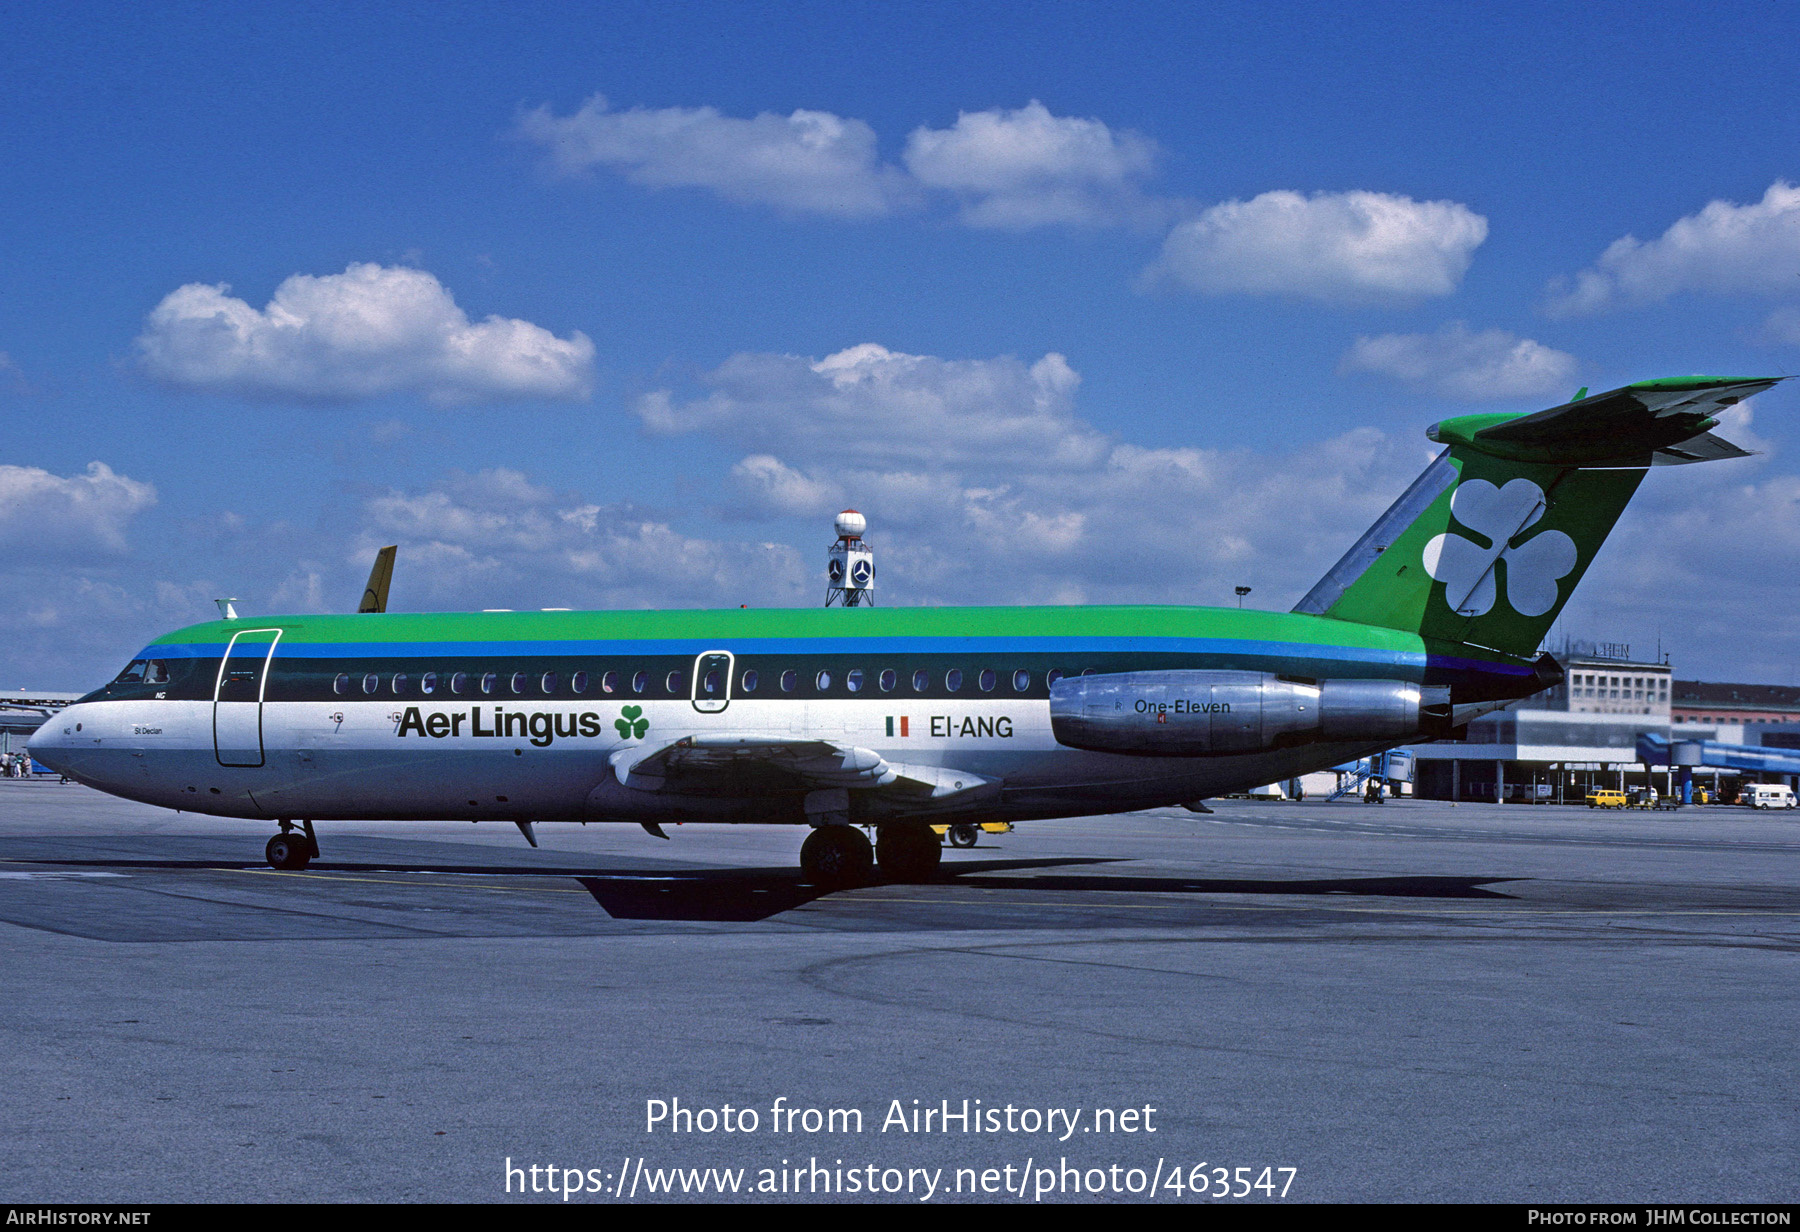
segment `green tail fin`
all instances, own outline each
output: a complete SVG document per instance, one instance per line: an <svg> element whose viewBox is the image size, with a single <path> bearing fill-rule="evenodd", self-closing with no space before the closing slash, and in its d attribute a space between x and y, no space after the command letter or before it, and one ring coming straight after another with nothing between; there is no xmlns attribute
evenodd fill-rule
<svg viewBox="0 0 1800 1232"><path fill-rule="evenodd" d="M1293 610L1418 633L1427 638L1472 645L1521 657L1533 655L1650 467L1743 456L1746 452L1710 433L1719 410L1771 387L1777 379L1690 377L1640 383L1530 415L1469 415L1434 424L1427 434L1448 448Z"/></svg>

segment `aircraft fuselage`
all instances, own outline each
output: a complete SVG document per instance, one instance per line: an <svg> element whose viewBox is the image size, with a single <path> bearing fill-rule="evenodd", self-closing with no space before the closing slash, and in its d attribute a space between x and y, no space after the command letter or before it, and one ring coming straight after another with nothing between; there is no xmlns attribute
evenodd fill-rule
<svg viewBox="0 0 1800 1232"><path fill-rule="evenodd" d="M1371 679L1449 686L1459 701L1524 695L1536 687L1529 663L1434 652L1417 635L1309 616L1215 608L1025 608L307 616L213 622L174 632L145 649L125 676L66 709L32 739L34 756L71 777L117 795L184 811L264 819L804 822L819 781L749 758L709 772L636 781L622 767L634 750L727 734L747 742L816 741L873 754L897 765L941 769L942 790L926 795L881 791L842 771L849 819L1012 820L1109 812L1192 801L1305 773L1402 741L1315 742L1216 757L1143 757L1068 748L1051 731L1050 688L1057 677L1151 671L1251 671L1302 679Z"/></svg>

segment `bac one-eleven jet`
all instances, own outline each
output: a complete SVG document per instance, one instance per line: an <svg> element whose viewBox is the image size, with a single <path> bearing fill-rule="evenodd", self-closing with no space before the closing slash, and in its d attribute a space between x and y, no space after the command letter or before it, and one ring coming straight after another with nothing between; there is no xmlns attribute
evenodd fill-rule
<svg viewBox="0 0 1800 1232"><path fill-rule="evenodd" d="M225 619L184 628L153 641L114 680L68 707L29 740L33 757L76 780L122 797L186 811L274 822L266 856L276 868L303 868L318 852L313 821L510 820L534 843L533 822L729 822L808 825L799 860L808 879L831 888L865 881L874 861L895 881L931 877L941 852L932 824L1049 818L1180 804L1268 783L1455 730L1476 715L1556 684L1561 670L1536 650L1650 466L1741 457L1745 452L1710 433L1719 410L1773 386L1773 379L1686 377L1638 383L1530 415L1482 414L1446 419L1427 433L1446 449L1290 613L1180 606L1133 606L385 614L386 557L358 614Z"/></svg>

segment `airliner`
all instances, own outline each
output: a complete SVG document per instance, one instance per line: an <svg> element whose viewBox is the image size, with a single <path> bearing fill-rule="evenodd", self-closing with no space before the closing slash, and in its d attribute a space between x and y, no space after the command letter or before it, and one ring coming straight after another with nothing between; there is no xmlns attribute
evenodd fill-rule
<svg viewBox="0 0 1800 1232"><path fill-rule="evenodd" d="M158 637L109 682L63 710L30 738L32 756L70 778L121 797L189 812L273 822L266 858L277 869L302 869L320 852L314 822L466 819L514 823L534 846L536 822L632 822L659 836L667 822L786 823L808 830L798 858L805 878L824 888L934 877L942 850L934 826L1106 813L1195 803L1456 731L1474 717L1558 683L1561 669L1537 648L1650 467L1747 456L1712 430L1722 409L1771 387L1777 380L1695 376L1641 382L1530 414L1474 414L1443 420L1426 432L1444 450L1290 613L1192 606L844 607L803 610L551 611L434 614L385 612L391 552L378 562L360 612L211 620Z"/></svg>

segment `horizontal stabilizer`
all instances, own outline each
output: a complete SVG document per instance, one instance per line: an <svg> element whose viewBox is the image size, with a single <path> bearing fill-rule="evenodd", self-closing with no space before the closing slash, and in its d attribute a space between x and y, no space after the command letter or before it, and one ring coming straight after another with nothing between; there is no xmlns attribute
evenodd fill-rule
<svg viewBox="0 0 1800 1232"><path fill-rule="evenodd" d="M1747 451L1712 433L1704 433L1675 445L1662 447L1655 452L1652 459L1652 465L1675 465L1753 456L1752 451Z"/></svg>
<svg viewBox="0 0 1800 1232"><path fill-rule="evenodd" d="M1426 432L1430 439L1508 461L1569 467L1600 468L1649 466L1659 453L1674 450L1669 462L1688 462L1747 455L1715 436L1716 445L1695 446L1693 442L1718 424L1717 415L1726 408L1766 390L1785 378L1694 377L1641 382L1528 415L1486 414L1462 416L1435 424Z"/></svg>

